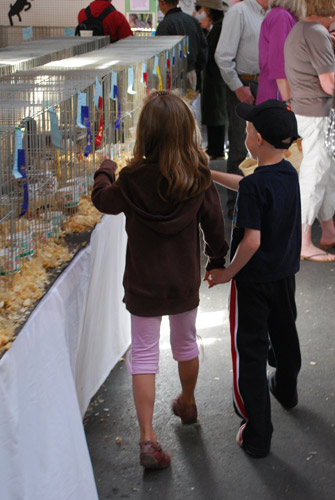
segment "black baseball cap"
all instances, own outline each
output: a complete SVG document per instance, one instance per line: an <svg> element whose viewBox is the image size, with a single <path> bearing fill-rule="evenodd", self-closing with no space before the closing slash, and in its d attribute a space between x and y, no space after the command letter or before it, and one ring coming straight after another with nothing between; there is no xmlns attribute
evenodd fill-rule
<svg viewBox="0 0 335 500"><path fill-rule="evenodd" d="M299 138L297 127L297 123L295 115L286 103L272 99L263 102L258 105L252 105L240 102L236 107L236 114L241 118L252 123L256 129L266 141L273 145L277 149L288 149L292 143Z"/></svg>

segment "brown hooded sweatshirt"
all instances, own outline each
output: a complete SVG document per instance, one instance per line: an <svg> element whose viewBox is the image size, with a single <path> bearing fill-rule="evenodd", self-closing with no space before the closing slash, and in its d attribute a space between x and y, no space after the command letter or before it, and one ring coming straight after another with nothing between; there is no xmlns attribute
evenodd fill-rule
<svg viewBox="0 0 335 500"><path fill-rule="evenodd" d="M123 284L125 290L124 301L128 310L134 315L148 317L182 313L193 309L199 305L199 288L201 283L199 226L201 227L204 241L204 251L208 258L206 269L210 270L216 267L224 267L228 246L225 240L224 222L217 190L213 183L206 191L195 197L179 203L174 203L162 200L158 193L157 187L164 184L158 165L149 165L136 169L124 168L116 182L114 173L118 165L110 160L105 160L94 176L95 180L92 195L92 200L97 209L104 213L111 214L125 213L126 219L126 230L128 238L126 261Z"/></svg>

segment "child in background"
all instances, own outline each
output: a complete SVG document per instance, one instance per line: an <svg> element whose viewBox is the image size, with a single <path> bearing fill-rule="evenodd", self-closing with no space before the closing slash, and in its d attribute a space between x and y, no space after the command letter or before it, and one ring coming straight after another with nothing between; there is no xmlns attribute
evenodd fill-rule
<svg viewBox="0 0 335 500"><path fill-rule="evenodd" d="M169 315L170 325L170 337L173 356L177 361L182 392L172 403L172 410L184 424L195 423L197 419L197 410L194 394L199 366L195 323L199 301L200 273L200 253L199 224L204 236L205 252L208 257L207 270L224 267L228 246L224 237L224 224L219 198L208 167L208 157L200 147L200 136L193 114L183 100L176 95L165 91L154 91L146 99L139 118L133 157L121 172L116 182L114 174L117 166L112 160L105 160L95 175L95 181L92 196L93 203L101 212L111 214L125 213L128 238L126 261L123 283L125 291L124 302L131 315L133 392L140 429L140 464L145 467L158 469L168 467L170 463L170 454L163 450L158 441L152 424L155 395L155 375L158 371L160 323L162 315Z"/></svg>
<svg viewBox="0 0 335 500"><path fill-rule="evenodd" d="M247 121L247 132L246 145L252 157L258 160L258 165L253 174L246 177L218 172L212 172L213 180L238 192L234 213L230 265L225 269L212 270L204 275L211 286L231 281L230 323L233 370L233 390L235 411L243 419L237 435L237 442L248 453L256 457L264 457L269 453L273 429L268 388L285 409L293 408L297 403L297 378L301 365L300 347L296 328L295 273L299 270L301 243L301 217L299 185L297 172L290 163L283 159L283 153L298 136L295 114L280 101L269 100L255 106L240 102L236 108L238 116ZM272 363L276 368L267 378L266 369L269 350L269 338L271 343Z"/></svg>

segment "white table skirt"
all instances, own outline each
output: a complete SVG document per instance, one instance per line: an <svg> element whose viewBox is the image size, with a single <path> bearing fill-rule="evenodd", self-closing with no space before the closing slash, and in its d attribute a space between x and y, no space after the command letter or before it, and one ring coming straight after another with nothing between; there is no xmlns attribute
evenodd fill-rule
<svg viewBox="0 0 335 500"><path fill-rule="evenodd" d="M12 347L0 361L0 500L97 500L97 493L83 426L82 419L91 398L130 344L130 318L122 302L123 293L122 280L125 259L126 237L124 226L124 216L106 216L93 232L90 245L78 254L41 301L24 326Z"/></svg>

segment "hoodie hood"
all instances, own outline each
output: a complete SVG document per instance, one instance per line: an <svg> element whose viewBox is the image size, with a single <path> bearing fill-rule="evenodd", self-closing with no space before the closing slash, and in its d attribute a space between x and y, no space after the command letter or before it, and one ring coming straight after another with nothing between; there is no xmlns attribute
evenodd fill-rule
<svg viewBox="0 0 335 500"><path fill-rule="evenodd" d="M164 186L165 179L161 175L158 165L146 165L136 170L132 170L126 167L120 173L118 182L123 195L126 200L138 219L152 230L158 233L169 235L177 234L192 222L194 222L194 214L198 212L203 201L204 192L195 197L179 203L174 203L162 200L157 192L160 185Z"/></svg>

